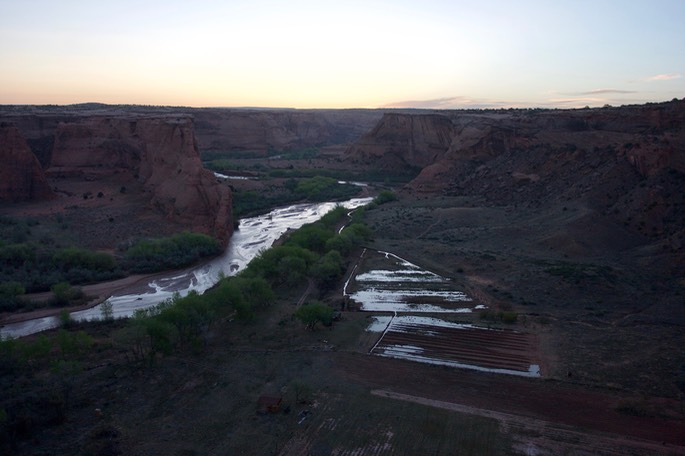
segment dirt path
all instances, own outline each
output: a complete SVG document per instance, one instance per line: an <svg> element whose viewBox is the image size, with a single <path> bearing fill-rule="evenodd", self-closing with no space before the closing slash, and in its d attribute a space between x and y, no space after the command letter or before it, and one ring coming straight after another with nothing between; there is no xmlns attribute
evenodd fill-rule
<svg viewBox="0 0 685 456"><path fill-rule="evenodd" d="M670 445L624 436L619 436L581 431L572 427L548 421L449 402L442 401L384 390L372 390L370 394L391 399L411 402L461 413L495 419L500 423L504 431L511 434L515 441L514 449L526 455L551 454L586 454L590 448L593 454L600 455L647 454L685 454L685 447Z"/></svg>
<svg viewBox="0 0 685 456"><path fill-rule="evenodd" d="M307 278L308 282L308 285L306 289L300 298L297 303L296 308L299 308L313 292L316 286L314 280L310 277Z"/></svg>

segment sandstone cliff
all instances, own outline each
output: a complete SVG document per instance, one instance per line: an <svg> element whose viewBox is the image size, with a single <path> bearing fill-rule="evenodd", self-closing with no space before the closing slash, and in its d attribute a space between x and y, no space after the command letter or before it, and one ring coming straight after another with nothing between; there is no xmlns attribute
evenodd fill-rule
<svg viewBox="0 0 685 456"><path fill-rule="evenodd" d="M447 150L455 133L455 128L449 118L441 115L430 114L416 115L396 113L386 113L380 121L371 131L350 147L346 153L354 162L383 168L424 167L441 159Z"/></svg>
<svg viewBox="0 0 685 456"><path fill-rule="evenodd" d="M0 125L0 167L0 201L15 203L18 202L44 200L54 198L54 195L46 179L39 162L28 146L24 138L15 126L5 125Z"/></svg>
<svg viewBox="0 0 685 456"><path fill-rule="evenodd" d="M194 109L189 111L195 118L197 139L200 149L228 152L233 151L250 151L266 154L270 151L284 151L349 143L357 139L377 122L382 115L381 111L356 109L342 110L262 110L240 109Z"/></svg>
<svg viewBox="0 0 685 456"><path fill-rule="evenodd" d="M493 204L534 206L578 202L606 215L616 222L642 234L653 237L677 235L683 228L685 207L685 100L637 106L575 110L444 111L438 115L386 115L373 130L345 152L348 161L380 169L417 165L421 167L419 175L405 187L408 192L427 195L459 195L483 198Z"/></svg>
<svg viewBox="0 0 685 456"><path fill-rule="evenodd" d="M651 105L565 111L557 110L447 111L432 115L388 114L367 134L346 150L346 158L353 163L362 163L379 169L406 166L419 166L423 171L408 187L416 191L445 191L466 177L473 176L475 171L490 161L509 154L510 169L500 171L521 176L536 175L542 159L548 172L556 172L555 159L563 159L566 148L573 149L577 159L582 155L603 154L602 150L611 149L611 157L627 160L642 176L652 176L669 169L685 172L685 100Z"/></svg>
<svg viewBox="0 0 685 456"><path fill-rule="evenodd" d="M217 237L225 243L230 236L232 228L231 196L228 188L217 183L213 173L203 168L195 139L192 120L188 117L163 117L97 116L84 118L74 122L60 124L56 130L51 162L47 172L54 177L79 175L88 180L110 180L115 178L122 188L135 188L136 183L147 196L149 206L161 212L170 220Z"/></svg>

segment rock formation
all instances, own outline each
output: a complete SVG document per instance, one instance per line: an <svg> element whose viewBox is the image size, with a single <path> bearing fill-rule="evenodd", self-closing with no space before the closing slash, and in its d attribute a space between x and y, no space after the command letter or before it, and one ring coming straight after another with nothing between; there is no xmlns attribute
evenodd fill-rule
<svg viewBox="0 0 685 456"><path fill-rule="evenodd" d="M442 115L430 114L415 115L398 113L386 113L377 125L367 134L348 149L347 154L356 162L363 164L371 164L381 168L424 167L441 159L449 147L456 130L450 119Z"/></svg>
<svg viewBox="0 0 685 456"><path fill-rule="evenodd" d="M264 110L241 109L195 109L190 111L195 118L197 139L200 149L226 152L235 151L248 151L266 154L270 151L278 151L293 150L333 145L353 142L372 127L383 116L381 111L356 109L342 110Z"/></svg>
<svg viewBox="0 0 685 456"><path fill-rule="evenodd" d="M0 125L0 164L0 201L12 203L50 199L55 196L49 186L39 162L28 146L24 138L15 126L7 125Z"/></svg>
<svg viewBox="0 0 685 456"><path fill-rule="evenodd" d="M446 191L463 179L483 172L492 160L496 161L508 155L508 168L504 164L498 165L499 171L510 175L538 175L540 171L559 172L554 162L564 158L569 150L577 157L596 154L627 160L642 176L652 176L669 169L685 172L685 100L651 105L564 111L554 110L448 111L433 115L413 114L388 114L366 135L346 150L346 159L380 169L411 165L421 167L422 171L409 187L413 190L429 192Z"/></svg>
<svg viewBox="0 0 685 456"><path fill-rule="evenodd" d="M115 176L125 189L127 180L142 187L142 191L149 195L149 205L157 210L162 211L168 219L212 235L226 242L232 230L231 201L230 189L218 184L213 174L202 166L194 134L192 119L188 117L164 117L96 116L87 117L75 122L61 124L56 128L51 163L47 171L50 176L82 175L86 180L108 179Z"/></svg>
<svg viewBox="0 0 685 456"><path fill-rule="evenodd" d="M383 170L418 165L421 172L405 187L408 192L426 195L474 196L498 205L564 205L571 201L578 202L641 234L653 237L674 236L681 231L685 209L685 101L676 100L666 103L625 107L570 110L445 111L437 115L386 115L373 130L345 152L348 161Z"/></svg>

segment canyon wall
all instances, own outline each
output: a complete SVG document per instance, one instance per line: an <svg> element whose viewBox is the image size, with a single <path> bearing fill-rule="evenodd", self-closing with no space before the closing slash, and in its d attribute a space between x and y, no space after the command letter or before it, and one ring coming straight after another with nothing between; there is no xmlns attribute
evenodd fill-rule
<svg viewBox="0 0 685 456"><path fill-rule="evenodd" d="M382 169L411 165L421 167L422 171L407 188L426 193L447 191L460 185L461 181L482 172L506 155L508 160L497 164L498 171L521 180L521 176L532 176L529 180L538 180L546 173L564 173L556 164L563 162L567 151L572 151L577 161L584 162L588 156L600 155L608 158L627 160L641 176L652 176L669 169L685 174L685 101L674 101L666 103L626 107L577 110L536 110L446 111L433 115L386 114L372 130L347 149L345 156L348 161Z"/></svg>
<svg viewBox="0 0 685 456"><path fill-rule="evenodd" d="M356 163L383 168L424 167L441 159L449 147L452 139L455 134L455 128L450 119L444 116L435 114L427 114L417 115L398 113L386 113L375 127L347 150L346 154Z"/></svg>
<svg viewBox="0 0 685 456"><path fill-rule="evenodd" d="M303 149L349 143L354 141L371 128L382 116L382 111L357 109L339 110L284 110L220 109L203 108L188 111L194 116L199 147L203 151L209 150L225 152L236 151L248 151L261 153L265 155L272 151L281 151Z"/></svg>
<svg viewBox="0 0 685 456"><path fill-rule="evenodd" d="M0 201L13 203L31 201L51 199L55 197L46 179L40 163L27 144L25 139L16 126L0 124L0 165Z"/></svg>
<svg viewBox="0 0 685 456"><path fill-rule="evenodd" d="M578 204L639 235L663 240L667 249L685 233L685 100L675 100L670 102L626 107L573 110L529 110L443 111L439 116L409 115L386 115L372 131L346 150L345 159L351 163L386 170L411 164L421 165L420 173L403 189L407 193L422 197L441 195L474 197L487 204L535 208L543 206L564 208L571 204ZM414 134L416 124L421 125L421 135ZM429 141L416 138L440 138Z"/></svg>
<svg viewBox="0 0 685 456"><path fill-rule="evenodd" d="M118 175L118 182L125 184L127 176L132 184L139 183L148 197L148 204L157 210L163 212L168 219L182 224L194 230L208 233L227 243L233 225L231 214L231 196L229 188L219 184L212 172L203 168L195 138L192 118L179 116L157 117L117 117L98 116L84 118L75 122L59 124L54 135L54 144L50 166L47 170L48 175L63 176L81 173L89 179L106 179L110 176Z"/></svg>
<svg viewBox="0 0 685 456"><path fill-rule="evenodd" d="M58 115L25 115L6 117L0 140L2 155L3 201L35 201L53 196L49 182L59 196L50 210L59 212L68 207L88 209L93 221L84 215L84 223L96 226L98 217L131 228L118 230L128 237L135 233L135 224L155 214L162 217L156 224L160 229L141 231L139 235L163 235L180 228L207 233L227 244L233 229L231 192L228 186L219 183L213 173L203 168L194 131L193 118L187 115L150 115L123 113L114 113L106 115L63 115L60 122ZM29 148L31 143L43 158L43 167ZM97 194L99 199L97 207L90 201ZM154 227L156 223L148 220L146 225ZM130 214L114 217L115 214Z"/></svg>

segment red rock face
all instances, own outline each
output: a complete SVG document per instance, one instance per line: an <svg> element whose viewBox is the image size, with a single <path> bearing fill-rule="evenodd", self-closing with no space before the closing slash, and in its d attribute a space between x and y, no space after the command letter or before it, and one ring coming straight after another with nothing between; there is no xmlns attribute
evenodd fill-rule
<svg viewBox="0 0 685 456"><path fill-rule="evenodd" d="M24 138L16 127L0 125L0 164L0 201L11 202L21 202L42 200L54 198L54 195L48 183L38 160L29 148Z"/></svg>
<svg viewBox="0 0 685 456"><path fill-rule="evenodd" d="M455 128L449 118L441 115L417 115L392 113L384 115L374 129L358 141L346 151L346 156L355 162L366 164L376 164L379 168L423 167L434 163L443 157L447 151L455 133Z"/></svg>
<svg viewBox="0 0 685 456"><path fill-rule="evenodd" d="M382 116L381 111L367 110L257 110L235 109L203 109L192 110L196 127L196 135L201 150L230 151L240 150L261 152L266 155L270 150L280 151L347 143L354 141L371 128Z"/></svg>
<svg viewBox="0 0 685 456"><path fill-rule="evenodd" d="M626 160L643 176L652 176L669 169L685 173L685 100L658 104L613 108L561 111L445 111L435 115L412 114L386 114L376 127L346 151L347 160L380 169L398 169L408 165L422 167L421 173L408 187L414 190L428 193L450 191L460 180L472 178L482 166L496 167L500 175L533 176L538 180L546 173L561 178L564 173L557 165L566 159L567 148L575 149L579 168L588 155L599 154Z"/></svg>
<svg viewBox="0 0 685 456"><path fill-rule="evenodd" d="M125 183L125 176L141 185L145 194L149 194L149 206L164 213L168 219L182 223L194 230L211 234L226 243L232 232L232 198L228 187L219 185L213 173L203 168L196 144L192 119L185 117L89 117L76 122L60 124L55 133L55 141L49 173L53 175L83 173L94 179L115 177Z"/></svg>

